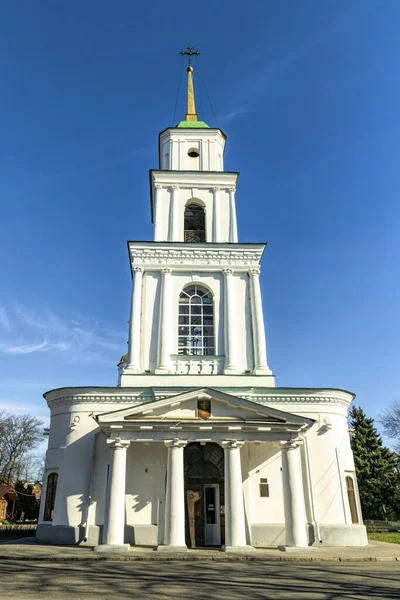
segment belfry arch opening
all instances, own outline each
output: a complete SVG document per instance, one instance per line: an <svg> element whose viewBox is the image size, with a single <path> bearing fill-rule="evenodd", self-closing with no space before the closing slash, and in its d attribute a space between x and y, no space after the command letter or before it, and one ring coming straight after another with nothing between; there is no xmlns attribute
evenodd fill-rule
<svg viewBox="0 0 400 600"><path fill-rule="evenodd" d="M225 511L224 488L224 451L218 443L203 443L195 442L187 445L184 451L186 538L186 543L189 548L208 546L220 546L225 543L225 523L224 519Z"/></svg>
<svg viewBox="0 0 400 600"><path fill-rule="evenodd" d="M193 202L189 202L185 207L184 218L184 241L190 243L198 243L205 242L206 240L205 211L203 206Z"/></svg>

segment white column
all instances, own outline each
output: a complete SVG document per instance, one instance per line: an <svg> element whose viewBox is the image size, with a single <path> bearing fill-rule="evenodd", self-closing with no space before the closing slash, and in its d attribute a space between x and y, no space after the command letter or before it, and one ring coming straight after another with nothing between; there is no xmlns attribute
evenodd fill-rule
<svg viewBox="0 0 400 600"><path fill-rule="evenodd" d="M172 185L170 189L171 196L170 201L170 230L169 241L184 241L179 239L179 225L180 219L178 201L179 187L176 185Z"/></svg>
<svg viewBox="0 0 400 600"><path fill-rule="evenodd" d="M267 363L266 344L264 321L261 296L260 283L259 279L260 271L259 269L252 269L249 274L250 280L251 315L252 319L253 346L254 358L254 374L271 374L271 370L269 368Z"/></svg>
<svg viewBox="0 0 400 600"><path fill-rule="evenodd" d="M244 509L240 449L245 442L231 441L223 442L225 463L225 551L230 551L251 550L254 549L246 544L245 514Z"/></svg>
<svg viewBox="0 0 400 600"><path fill-rule="evenodd" d="M283 490L285 521L286 543L286 547L308 547L308 541L306 527L306 518L300 459L298 443L294 443L290 442L283 445L282 450L282 468Z"/></svg>
<svg viewBox="0 0 400 600"><path fill-rule="evenodd" d="M229 242L238 242L237 221L236 211L235 196L235 187L229 188L230 200L230 223Z"/></svg>
<svg viewBox="0 0 400 600"><path fill-rule="evenodd" d="M235 334L236 330L235 325L238 318L235 308L235 292L233 286L233 269L223 269L224 277L225 315L225 363L224 374L238 374L241 372L238 365L238 359L237 355L238 347L238 341Z"/></svg>
<svg viewBox="0 0 400 600"><path fill-rule="evenodd" d="M162 272L161 292L159 318L158 345L158 364L155 373L157 374L170 373L171 369L170 357L171 351L170 347L172 336L171 328L172 316L172 280L171 269L165 268Z"/></svg>
<svg viewBox="0 0 400 600"><path fill-rule="evenodd" d="M111 451L111 461L109 473L109 478L106 495L105 519L104 523L103 544L95 547L95 551L99 552L118 551L126 551L130 549L130 544L124 544L125 517L125 494L126 472L126 456L130 441L117 439L115 440L109 440Z"/></svg>
<svg viewBox="0 0 400 600"><path fill-rule="evenodd" d="M165 441L168 451L167 476L165 502L164 546L158 546L158 550L173 551L187 551L185 536L185 509L184 486L184 448L188 442L176 439Z"/></svg>
<svg viewBox="0 0 400 600"><path fill-rule="evenodd" d="M213 242L221 242L220 233L220 225L221 227L220 218L220 204L219 193L220 187L214 187L213 190L213 238Z"/></svg>
<svg viewBox="0 0 400 600"><path fill-rule="evenodd" d="M141 315L142 293L143 267L133 267L133 283L131 301L131 308L129 326L128 368L129 370L135 373L141 373L140 364L141 334Z"/></svg>
<svg viewBox="0 0 400 600"><path fill-rule="evenodd" d="M154 226L155 224L154 233L154 241L162 241L163 237L162 233L163 221L162 217L161 194L162 186L156 183L155 187L156 193L155 191L155 196L154 217ZM164 240L166 237L164 234Z"/></svg>

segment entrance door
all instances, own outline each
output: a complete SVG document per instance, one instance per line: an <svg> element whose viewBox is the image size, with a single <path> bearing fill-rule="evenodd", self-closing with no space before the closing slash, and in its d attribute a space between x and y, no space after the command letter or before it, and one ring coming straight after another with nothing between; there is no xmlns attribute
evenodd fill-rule
<svg viewBox="0 0 400 600"><path fill-rule="evenodd" d="M205 546L217 546L221 545L220 513L220 503L219 484L206 484L204 487L204 516L205 538Z"/></svg>
<svg viewBox="0 0 400 600"><path fill-rule="evenodd" d="M218 444L214 443L203 444L195 442L187 445L184 451L186 532L186 542L189 548L219 545L224 544L224 451Z"/></svg>

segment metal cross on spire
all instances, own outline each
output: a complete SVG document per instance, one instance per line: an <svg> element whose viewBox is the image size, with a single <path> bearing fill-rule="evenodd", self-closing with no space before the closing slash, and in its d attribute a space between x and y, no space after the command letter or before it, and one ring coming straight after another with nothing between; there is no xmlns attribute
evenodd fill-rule
<svg viewBox="0 0 400 600"><path fill-rule="evenodd" d="M194 51L192 46L189 46L186 48L187 49L182 51L179 53L183 56L188 56L188 65L190 68L191 64L191 60L193 55L198 55L201 53L198 51Z"/></svg>

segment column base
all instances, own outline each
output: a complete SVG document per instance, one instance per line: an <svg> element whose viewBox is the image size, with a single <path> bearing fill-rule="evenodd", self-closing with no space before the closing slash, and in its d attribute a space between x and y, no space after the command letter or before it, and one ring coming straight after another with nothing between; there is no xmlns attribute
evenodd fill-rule
<svg viewBox="0 0 400 600"><path fill-rule="evenodd" d="M230 553L240 553L255 552L256 550L253 546L247 545L243 546L222 546L222 550L225 552Z"/></svg>
<svg viewBox="0 0 400 600"><path fill-rule="evenodd" d="M161 374L171 374L172 370L168 367L164 367L160 366L161 367L157 367L154 372L156 375Z"/></svg>
<svg viewBox="0 0 400 600"><path fill-rule="evenodd" d="M94 547L94 552L101 553L118 553L131 551L130 550L131 547L130 544L102 544Z"/></svg>
<svg viewBox="0 0 400 600"><path fill-rule="evenodd" d="M123 374L141 374L142 372L139 367L132 365L126 365L122 370Z"/></svg>
<svg viewBox="0 0 400 600"><path fill-rule="evenodd" d="M164 552L187 552L187 547L186 545L180 546L164 545L160 545L157 547L157 551Z"/></svg>
<svg viewBox="0 0 400 600"><path fill-rule="evenodd" d="M283 552L299 552L310 551L314 551L318 548L310 546L301 546L303 547L297 546L288 546L284 545L286 546L278 546L278 550L282 551Z"/></svg>
<svg viewBox="0 0 400 600"><path fill-rule="evenodd" d="M224 375L237 375L242 374L242 371L240 369L233 366L229 366L224 369Z"/></svg>
<svg viewBox="0 0 400 600"><path fill-rule="evenodd" d="M272 375L272 371L267 367L257 367L253 370L253 374L256 375Z"/></svg>

